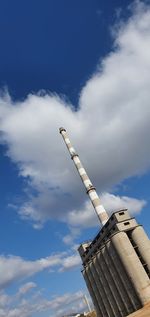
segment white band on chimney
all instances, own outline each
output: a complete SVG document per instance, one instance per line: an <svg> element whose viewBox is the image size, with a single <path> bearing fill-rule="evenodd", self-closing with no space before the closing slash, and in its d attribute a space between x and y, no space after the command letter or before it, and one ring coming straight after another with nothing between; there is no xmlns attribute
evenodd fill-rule
<svg viewBox="0 0 150 317"><path fill-rule="evenodd" d="M86 188L89 188L87 187L92 186L91 182L88 178L87 180L84 180L83 182Z"/></svg>
<svg viewBox="0 0 150 317"><path fill-rule="evenodd" d="M105 209L104 209L103 205L98 205L100 206L96 206L95 208L98 214L106 213Z"/></svg>
<svg viewBox="0 0 150 317"><path fill-rule="evenodd" d="M66 145L67 144L71 143L70 142L69 138L65 138Z"/></svg>
<svg viewBox="0 0 150 317"><path fill-rule="evenodd" d="M76 157L75 155L74 160L75 165L76 164L80 163L80 161L77 155Z"/></svg>
<svg viewBox="0 0 150 317"><path fill-rule="evenodd" d="M75 149L72 147L69 148L71 154L75 153Z"/></svg>
<svg viewBox="0 0 150 317"><path fill-rule="evenodd" d="M80 168L79 171L80 176L85 175L86 175L85 169L84 168Z"/></svg>
<svg viewBox="0 0 150 317"><path fill-rule="evenodd" d="M92 201L93 200L98 198L97 192L96 194L96 191L91 191L90 190L89 195Z"/></svg>

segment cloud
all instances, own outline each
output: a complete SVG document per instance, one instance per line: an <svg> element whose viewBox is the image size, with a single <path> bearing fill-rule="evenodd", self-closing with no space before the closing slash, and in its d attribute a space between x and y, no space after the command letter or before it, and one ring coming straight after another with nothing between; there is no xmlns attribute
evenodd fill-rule
<svg viewBox="0 0 150 317"><path fill-rule="evenodd" d="M134 215L141 212L141 211L144 207L146 205L146 201L144 200L140 200L130 197L116 195L108 193L103 193L101 196L101 201L105 208L108 212L109 214L118 210L126 208L129 210L130 214ZM93 212L93 210L89 201L88 202L87 201L82 209L80 209L71 211L68 216L68 222L71 227L77 227L79 226L85 228L98 225L98 220L95 216ZM75 235L71 234L72 237L75 237ZM70 239L71 241L71 236Z"/></svg>
<svg viewBox="0 0 150 317"><path fill-rule="evenodd" d="M141 212L141 210L145 207L146 203L146 201L145 200L141 200L130 197L124 196L115 195L107 193L104 193L101 198L102 202L105 207L109 212L116 211L120 209L127 208L132 215L134 215Z"/></svg>
<svg viewBox="0 0 150 317"><path fill-rule="evenodd" d="M81 231L79 227L74 226L70 225L72 226L69 226L70 233L62 237L62 241L67 245L73 245L74 250L78 248L76 247L78 246L74 245L74 239L79 236L80 236ZM82 223L80 223L80 228L82 225ZM69 225L69 220L68 223Z"/></svg>
<svg viewBox="0 0 150 317"><path fill-rule="evenodd" d="M7 306L10 301L10 299L8 295L3 292L0 292L0 308L2 308L6 307L6 304ZM1 317L1 313L0 315Z"/></svg>
<svg viewBox="0 0 150 317"><path fill-rule="evenodd" d="M26 260L18 256L12 256L14 255L7 256L1 255L0 258L0 289L3 289L9 286L15 282L21 280L25 279L46 269L48 269L52 268L58 271L66 271L74 268L80 265L80 259L78 254L76 254L76 251L71 252L71 255L70 250L67 254L67 252L61 252L57 254L55 254L45 258L43 258L33 261ZM30 290L32 288L37 286L33 283L26 283L19 291L19 295L24 294Z"/></svg>
<svg viewBox="0 0 150 317"><path fill-rule="evenodd" d="M20 287L18 293L19 295L23 295L29 292L29 291L37 286L34 282L29 282L25 284Z"/></svg>
<svg viewBox="0 0 150 317"><path fill-rule="evenodd" d="M70 256L64 259L63 261L63 265L60 269L60 273L61 272L68 270L72 270L71 269L80 265L81 265L81 259L78 254L76 254L71 256Z"/></svg>
<svg viewBox="0 0 150 317"><path fill-rule="evenodd" d="M126 178L142 173L150 168L150 145L148 136L150 132L150 109L149 105L150 93L150 7L137 2L134 6L132 15L126 23L121 23L115 30L113 50L101 62L96 71L87 82L80 93L78 109L76 112L74 107L55 94L35 95L29 95L25 101L13 103L9 96L2 96L0 102L0 112L1 142L7 145L7 154L18 166L19 174L26 179L30 194L22 206L17 207L17 211L22 218L32 220L36 228L49 219L55 219L66 222L71 218L74 210L79 211L87 204L84 190L59 134L58 129L61 125L66 128L92 179L99 193L107 190ZM124 199L124 203L129 203L128 199ZM113 204L116 205L116 199L113 199ZM37 191L35 196L31 190Z"/></svg>
<svg viewBox="0 0 150 317"><path fill-rule="evenodd" d="M76 312L82 312L86 310L87 310L87 308L84 302L83 298L83 294L80 290L74 293L66 293L62 295L58 295L53 298L49 300L43 297L43 294L38 295L37 291L33 291L35 292L28 298L23 298L20 302L20 300L16 301L17 295L12 296L5 294L0 294L0 303L2 302L4 297L7 298L8 301L5 306L1 306L0 311L0 316L3 317L7 316L8 317L30 317L36 314L36 317L40 312L45 312L49 313L49 316L56 316L58 317L63 315L67 313Z"/></svg>
<svg viewBox="0 0 150 317"><path fill-rule="evenodd" d="M94 227L100 225L98 218L94 215L93 209L90 202L86 201L84 205L81 209L76 210L76 209L71 211L68 215L68 217L67 221L69 225L70 233L67 235L63 237L63 241L66 245L73 244L74 244L74 240L80 235L80 231L84 228ZM110 193L104 193L102 194L101 195L101 202L109 214L124 208L128 209L129 213L133 216L141 212L144 207L145 207L147 203L145 200L141 200L131 197L115 195Z"/></svg>

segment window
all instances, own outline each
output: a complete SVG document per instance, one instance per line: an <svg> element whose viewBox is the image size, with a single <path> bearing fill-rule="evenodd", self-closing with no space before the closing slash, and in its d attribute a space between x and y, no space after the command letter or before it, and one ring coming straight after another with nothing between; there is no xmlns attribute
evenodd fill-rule
<svg viewBox="0 0 150 317"><path fill-rule="evenodd" d="M124 212L119 212L120 217L121 216L125 214Z"/></svg>
<svg viewBox="0 0 150 317"><path fill-rule="evenodd" d="M125 222L124 224L125 226L130 224L130 222Z"/></svg>

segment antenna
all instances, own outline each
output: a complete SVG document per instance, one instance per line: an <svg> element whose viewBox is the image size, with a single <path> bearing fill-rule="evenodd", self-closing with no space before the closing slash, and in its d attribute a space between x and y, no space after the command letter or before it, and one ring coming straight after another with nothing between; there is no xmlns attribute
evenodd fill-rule
<svg viewBox="0 0 150 317"><path fill-rule="evenodd" d="M109 218L108 215L100 201L99 196L98 196L95 188L92 184L80 160L78 155L75 150L72 146L65 129L62 126L59 130L60 134L61 134L68 149L72 159L75 165L83 183L86 189L86 191L91 201L97 215L99 219L103 226L106 223Z"/></svg>
<svg viewBox="0 0 150 317"><path fill-rule="evenodd" d="M87 296L84 294L83 297L86 304L88 308L89 312L92 312L92 310L89 303Z"/></svg>

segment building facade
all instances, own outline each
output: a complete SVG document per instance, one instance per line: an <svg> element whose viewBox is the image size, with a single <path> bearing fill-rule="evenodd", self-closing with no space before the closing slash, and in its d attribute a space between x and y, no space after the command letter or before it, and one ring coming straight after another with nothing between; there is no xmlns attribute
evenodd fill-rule
<svg viewBox="0 0 150 317"><path fill-rule="evenodd" d="M80 245L79 250L83 265L82 273L95 307L97 313L97 317L124 317L144 306L148 302L150 301L150 241L142 226L138 224L134 218L131 218L127 210L121 210L112 214L112 215L96 236L93 241L87 242Z"/></svg>

